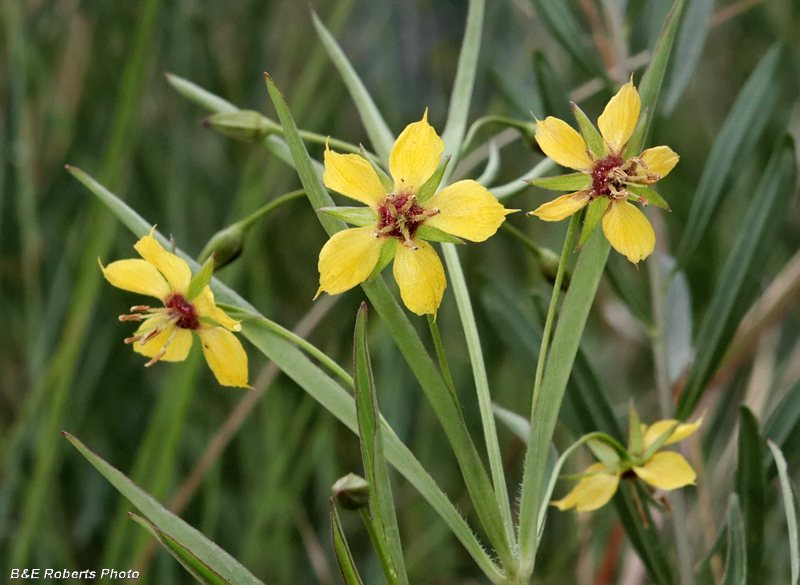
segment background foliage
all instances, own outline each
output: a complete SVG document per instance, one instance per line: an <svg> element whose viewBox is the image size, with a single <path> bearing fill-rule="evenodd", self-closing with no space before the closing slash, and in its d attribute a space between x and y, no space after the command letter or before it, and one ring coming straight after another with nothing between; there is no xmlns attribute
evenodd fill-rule
<svg viewBox="0 0 800 585"><path fill-rule="evenodd" d="M321 48L305 3L270 1L99 2L11 0L3 5L0 92L0 300L5 328L0 355L0 567L141 568L146 583L189 583L191 578L165 553L148 548L149 536L123 514L130 506L57 433L65 428L167 505L175 503L195 467L246 394L219 386L195 351L186 363L142 368L142 360L121 342L131 328L115 320L131 303L131 296L102 282L96 262L131 257L134 239L62 168L66 162L92 173L190 253L198 254L213 233L299 185L295 171L254 144L233 141L199 125L207 113L174 92L162 72L183 76L239 106L275 116L261 74L267 70L284 92L300 128L369 144L347 91ZM655 222L664 249L677 251L686 277L668 300L670 371L677 390L696 338L773 148L785 131L797 136L800 7L789 0L722 2L691 1L679 36L649 143L671 145L682 161L658 189L673 209ZM252 350L251 381L265 391L187 501L182 516L268 583L339 582L330 540L329 487L340 475L361 469L357 438ZM723 359L699 408L707 420L689 458L699 471L699 487L686 492L689 533L698 564L722 525L735 480L740 401L755 413L761 436L771 436L785 452L791 472L800 462L795 430L800 414L800 347L795 303L800 290L799 207L786 191L783 212L769 222L770 247L748 274L732 325L722 332ZM619 53L607 31L619 26L630 33L630 61L637 84L670 5L659 0L627 2L628 20L616 19L617 2L558 2L570 19L567 26L543 0L488 2L472 118L489 113L526 120L552 114L571 121L566 94L594 120L614 90L600 79ZM321 0L314 7L335 34L395 133L428 109L433 126L442 129L466 17L464 2ZM352 367L352 330L362 291L310 302L318 287L316 261L326 237L302 198L267 216L251 233L241 259L218 274L266 315L290 329L303 320L307 337L349 371ZM515 412L528 413L540 327L550 290L537 261L517 239L503 232L485 244L460 251L476 309L495 402ZM582 344L587 371L593 370L622 425L632 396L644 421L659 418L647 324L651 308L647 273L613 254ZM370 323L370 350L382 413L468 518L472 513L444 435L388 333L375 318ZM641 574L610 508L592 516L551 516L536 572L542 583L638 583ZM447 528L410 486L400 479L393 485L411 583L463 582L481 575ZM764 453L769 498L759 511L765 519L763 582L789 581L789 552L771 459ZM480 424L466 348L450 290L438 317L467 422L479 434ZM380 580L380 569L357 517L343 513L342 521L366 582ZM518 177L542 157L523 139L504 147L498 185ZM538 243L559 250L567 222L550 225L517 214L508 221ZM693 247L687 244L693 200L716 188L719 198ZM512 498L521 477L523 446L507 428L500 429ZM566 444L582 433L580 401L571 389L555 439ZM550 198L550 194L530 187L507 205L529 210ZM727 158L713 144L722 135L743 137ZM767 317L741 318L756 303ZM784 43L765 66L771 46Z"/></svg>

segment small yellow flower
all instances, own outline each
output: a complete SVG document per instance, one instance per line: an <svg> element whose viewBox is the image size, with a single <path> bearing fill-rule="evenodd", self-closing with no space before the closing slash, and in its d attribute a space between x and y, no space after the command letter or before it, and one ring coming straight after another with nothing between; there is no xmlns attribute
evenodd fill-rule
<svg viewBox="0 0 800 585"><path fill-rule="evenodd" d="M641 424L640 447L629 446L627 456L623 458L607 457L606 461L593 464L586 469L577 485L562 499L550 503L563 511L575 507L578 512L594 511L606 504L616 492L620 479L641 479L657 489L672 490L695 483L696 474L684 457L675 452L659 450L664 446L683 440L695 432L702 423L701 419L694 423L682 424L675 420L662 420L648 427ZM660 446L653 448L659 442Z"/></svg>
<svg viewBox="0 0 800 585"><path fill-rule="evenodd" d="M390 155L389 168L391 177L381 178L368 160L356 154L338 154L326 148L324 159L326 170L322 178L326 187L365 204L372 210L368 224L335 233L321 250L318 267L320 274L320 292L341 293L369 279L378 266L380 270L394 258L394 275L406 306L417 315L435 314L440 304L446 284L443 266L434 248L423 240L435 227L435 232L479 242L493 235L509 213L488 190L474 180L463 180L450 185L424 201L417 197L421 189L438 169L444 150L444 143L427 121L427 110L422 120L407 126L397 139Z"/></svg>
<svg viewBox="0 0 800 585"><path fill-rule="evenodd" d="M188 263L167 251L155 240L152 229L150 234L139 240L134 247L143 259L133 259L113 262L106 267L100 266L106 279L118 288L159 298L164 304L164 308L154 308L144 305L131 307L132 314L119 316L121 321L142 322L134 336L126 339L126 343L133 344L134 351L150 358L147 367L159 361L182 361L188 356L193 340L192 332L199 334L206 359L220 384L227 386L248 387L248 364L247 355L238 339L229 331L241 331L241 325L216 306L210 287L206 285L194 298L188 298L192 276Z"/></svg>
<svg viewBox="0 0 800 585"><path fill-rule="evenodd" d="M647 257L654 249L655 235L649 222L642 212L628 202L629 198L648 205L648 195L657 196L648 186L666 176L678 162L679 156L668 147L662 146L649 149L637 157L624 158L626 147L637 125L641 104L638 92L630 80L611 100L598 120L601 139L591 140L586 135L582 136L564 121L551 117L537 123L535 136L544 153L557 163L586 174L585 185L576 192L562 196L541 206L531 213L546 221L558 221L567 217L599 198L605 198L607 207L602 218L603 231L614 248L635 263ZM586 121L586 132L596 133L590 122Z"/></svg>

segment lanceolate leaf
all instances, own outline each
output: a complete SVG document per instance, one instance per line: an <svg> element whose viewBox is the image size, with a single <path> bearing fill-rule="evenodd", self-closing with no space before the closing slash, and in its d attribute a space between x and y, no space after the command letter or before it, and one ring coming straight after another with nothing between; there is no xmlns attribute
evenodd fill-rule
<svg viewBox="0 0 800 585"><path fill-rule="evenodd" d="M332 497L331 502L331 515L332 537L336 557L345 585L364 585L355 566L334 502Z"/></svg>
<svg viewBox="0 0 800 585"><path fill-rule="evenodd" d="M738 446L738 463L736 477L736 490L740 500L744 527L747 535L746 544L747 585L758 585L762 584L761 569L764 547L764 527L766 514L765 495L765 481L763 455L763 440L759 432L758 423L753 413L744 404L740 408L740 422Z"/></svg>
<svg viewBox="0 0 800 585"><path fill-rule="evenodd" d="M760 273L763 256L768 250L772 237L784 218L784 212L794 189L797 172L794 145L791 137L785 136L778 141L745 217L739 228L739 233L721 274L695 343L696 355L687 377L686 383L678 405L677 417L684 420L690 416L724 354L728 344L751 300L754 281Z"/></svg>
<svg viewBox="0 0 800 585"><path fill-rule="evenodd" d="M436 192L441 182L452 156L446 156L441 161L433 175L420 187L417 198L420 203L424 202L431 198Z"/></svg>
<svg viewBox="0 0 800 585"><path fill-rule="evenodd" d="M370 487L370 508L373 522L377 532L383 540L383 545L388 547L389 555L380 555L382 559L387 556L393 566L383 568L396 573L401 583L408 585L394 503L384 453L383 434L381 426L376 392L371 367L366 335L367 315L366 303L362 303L357 317L354 342L354 371L356 408L361 449L365 475Z"/></svg>
<svg viewBox="0 0 800 585"><path fill-rule="evenodd" d="M134 514L128 513L129 517L146 529L163 546L196 580L205 585L232 585L230 582L224 579L207 565L201 561L187 548L164 532L159 530L145 519Z"/></svg>
<svg viewBox="0 0 800 585"><path fill-rule="evenodd" d="M418 228L416 233L421 239L431 241L456 244L464 244L464 241L441 230L432 226L423 224Z"/></svg>
<svg viewBox="0 0 800 585"><path fill-rule="evenodd" d="M191 279L187 295L187 300L190 301L194 300L205 288L209 284L214 271L214 256L212 255L203 265L199 272Z"/></svg>
<svg viewBox="0 0 800 585"><path fill-rule="evenodd" d="M367 226L377 224L378 220L378 213L369 207L343 207L335 206L333 207L323 207L316 210L356 226Z"/></svg>
<svg viewBox="0 0 800 585"><path fill-rule="evenodd" d="M570 101L576 119L578 122L581 134L587 145L594 154L599 158L603 157L605 149L604 140L597 129L578 105Z"/></svg>
<svg viewBox="0 0 800 585"><path fill-rule="evenodd" d="M178 539L191 554L232 585L258 585L262 583L231 556L195 529L167 510L123 474L87 448L78 439L63 431L62 433L93 466L123 495L138 508L155 528Z"/></svg>
<svg viewBox="0 0 800 585"><path fill-rule="evenodd" d="M602 219L607 209L610 202L607 197L597 197L588 205L584 222L578 246L583 246L592 234Z"/></svg>
<svg viewBox="0 0 800 585"><path fill-rule="evenodd" d="M578 172L564 175L534 179L527 182L538 187L551 190L576 191L588 188L591 184L592 180L590 174Z"/></svg>
<svg viewBox="0 0 800 585"><path fill-rule="evenodd" d="M747 585L747 566L746 533L738 498L736 494L730 494L727 518L728 528L728 547L725 570L722 585Z"/></svg>
<svg viewBox="0 0 800 585"><path fill-rule="evenodd" d="M789 548L791 568L791 585L796 585L800 579L800 540L798 537L798 525L795 504L795 498L790 479L788 473L786 461L781 451L773 442L768 440L767 442L775 461L780 479L780 483L787 525L789 541Z"/></svg>
<svg viewBox="0 0 800 585"><path fill-rule="evenodd" d="M774 107L784 78L781 67L783 47L776 45L764 56L741 91L713 145L692 201L687 224L676 255L679 265L685 265L694 253L724 196L725 187L737 161L744 160L755 146Z"/></svg>

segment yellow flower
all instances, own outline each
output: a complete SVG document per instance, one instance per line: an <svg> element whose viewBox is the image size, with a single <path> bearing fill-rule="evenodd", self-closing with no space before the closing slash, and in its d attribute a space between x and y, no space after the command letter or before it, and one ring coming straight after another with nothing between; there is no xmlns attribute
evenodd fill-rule
<svg viewBox="0 0 800 585"><path fill-rule="evenodd" d="M446 242L460 238L482 242L494 234L510 211L505 209L489 191L475 181L463 179L432 195L437 185L427 185L424 197L418 197L421 189L438 170L445 145L427 120L427 110L422 120L406 127L395 143L390 156L389 167L391 177L381 176L366 158L353 154L338 154L326 148L324 159L326 169L323 178L325 186L370 207L356 210L366 219L360 226L335 233L321 250L319 260L320 292L341 293L373 277L394 258L394 275L406 306L417 315L435 314L440 304L446 284L443 266L434 248L422 238ZM357 221L340 215L352 224Z"/></svg>
<svg viewBox="0 0 800 585"><path fill-rule="evenodd" d="M199 335L206 359L220 384L228 386L248 387L248 366L247 355L238 339L229 331L241 331L241 325L216 306L210 287L206 285L192 299L190 294L191 272L187 262L167 251L155 240L152 229L150 234L139 240L134 247L143 259L119 260L101 268L105 277L112 285L129 291L156 297L163 302L164 308L154 308L144 305L131 307L132 314L119 316L121 321L136 321L141 323L134 336L126 339L126 343L133 344L134 351L152 359L145 366L149 366L160 360L169 361L182 361L188 356L193 340L192 331Z"/></svg>
<svg viewBox="0 0 800 585"><path fill-rule="evenodd" d="M630 80L611 100L598 120L600 136L585 116L581 124L583 136L562 120L551 117L537 123L535 136L544 153L559 164L585 173L585 184L576 192L562 196L541 206L531 213L546 221L558 221L571 215L599 198L604 198L603 231L614 248L635 263L647 257L654 249L655 235L649 222L642 212L628 202L629 197L645 205L651 203L666 207L665 203L648 186L666 176L678 162L679 156L665 145L646 150L640 155L625 159L625 150L639 119L641 104L638 92ZM583 116L582 112L573 105L578 115Z"/></svg>
<svg viewBox="0 0 800 585"><path fill-rule="evenodd" d="M639 445L630 445L626 456L621 458L606 453L605 462L595 463L586 469L577 485L562 499L550 503L563 511L575 507L578 512L594 511L606 504L616 492L620 479L641 479L657 489L672 490L695 483L696 474L684 457L675 452L659 450L664 446L683 440L695 432L702 423L701 419L694 423L682 424L675 420L665 420L659 421L649 427L642 425L638 439Z"/></svg>

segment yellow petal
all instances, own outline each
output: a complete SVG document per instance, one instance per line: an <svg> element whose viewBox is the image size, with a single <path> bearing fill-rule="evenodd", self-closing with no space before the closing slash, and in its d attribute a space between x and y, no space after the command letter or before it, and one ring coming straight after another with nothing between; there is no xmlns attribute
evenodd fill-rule
<svg viewBox="0 0 800 585"><path fill-rule="evenodd" d="M170 286L159 271L151 264L145 260L131 259L113 262L106 267L100 265L106 279L113 285L128 291L151 296L164 300L171 292Z"/></svg>
<svg viewBox="0 0 800 585"><path fill-rule="evenodd" d="M193 302L199 317L211 317L224 327L232 331L240 331L241 327L240 322L233 319L226 314L223 310L215 305L213 293L208 285Z"/></svg>
<svg viewBox="0 0 800 585"><path fill-rule="evenodd" d="M623 200L617 200L612 202L604 216L602 223L604 232L613 247L628 258L633 264L647 257L653 251L655 244L655 234L649 222L642 212L632 205Z"/></svg>
<svg viewBox="0 0 800 585"><path fill-rule="evenodd" d="M174 362L185 360L188 355L192 345L193 339L191 333L188 329L181 329L174 325L170 326L143 345L139 342L132 343L134 351L147 357L153 357L169 342L164 355L159 359L163 361ZM145 320L139 330L140 331L149 328L148 320Z"/></svg>
<svg viewBox="0 0 800 585"><path fill-rule="evenodd" d="M621 88L617 94L609 101L603 113L598 119L598 127L605 141L612 151L619 154L623 151L636 126L640 113L641 103L639 95L631 80Z"/></svg>
<svg viewBox="0 0 800 585"><path fill-rule="evenodd" d="M366 280L377 263L379 258L383 239L374 236L375 226L347 229L334 234L321 250L318 265L320 276L320 290L333 294L337 294L347 290Z"/></svg>
<svg viewBox="0 0 800 585"><path fill-rule="evenodd" d="M430 314L435 314L441 302L446 285L445 273L441 262L433 247L423 241L415 239L414 243L417 247L415 251L403 245L398 245L394 262L394 275L400 289L402 299L409 310L419 315Z"/></svg>
<svg viewBox="0 0 800 585"><path fill-rule="evenodd" d="M220 384L227 386L248 387L248 360L247 355L237 337L222 327L205 328L198 331L201 338L204 354L209 365Z"/></svg>
<svg viewBox="0 0 800 585"><path fill-rule="evenodd" d="M643 442L643 449L646 450L662 435L679 421L673 419L669 419L656 422L644 431ZM664 444L667 445L683 440L695 432L702 425L702 418L696 422L688 424L678 424L675 430Z"/></svg>
<svg viewBox="0 0 800 585"><path fill-rule="evenodd" d="M427 123L427 109L422 120L407 126L397 139L390 155L390 173L395 182L395 193L405 193L416 194L419 189L431 176L439 165L444 149L444 143L432 126Z"/></svg>
<svg viewBox="0 0 800 585"><path fill-rule="evenodd" d="M669 174L679 160L679 156L667 146L660 146L645 150L639 158L643 160L647 167L646 169L637 169L637 174L641 175L650 174L657 174L662 178Z"/></svg>
<svg viewBox="0 0 800 585"><path fill-rule="evenodd" d="M586 469L585 473L594 473L594 475L582 478L576 486L562 499L550 503L563 511L577 506L577 512L585 512L598 509L610 501L617 489L619 481L618 474L610 472L606 466L600 463L596 463Z"/></svg>
<svg viewBox="0 0 800 585"><path fill-rule="evenodd" d="M554 161L563 166L582 171L591 170L593 163L587 145L579 133L564 121L553 117L548 117L543 121L537 121L535 137L543 152Z"/></svg>
<svg viewBox="0 0 800 585"><path fill-rule="evenodd" d="M339 154L327 148L324 154L325 171L322 175L325 186L346 196L366 204L374 208L384 200L387 195L375 171L367 160L357 154Z"/></svg>
<svg viewBox="0 0 800 585"><path fill-rule="evenodd" d="M684 457L674 452L657 452L641 467L633 467L636 475L655 487L664 490L671 490L695 483L696 474Z"/></svg>
<svg viewBox="0 0 800 585"><path fill-rule="evenodd" d="M152 235L155 228L153 228L150 234L139 240L134 247L144 259L152 264L160 271L171 287L172 291L186 296L191 278L191 271L187 263L175 255L166 251Z"/></svg>
<svg viewBox="0 0 800 585"><path fill-rule="evenodd" d="M573 214L581 209L590 202L590 196L584 191L580 191L575 193L563 195L549 202L542 205L534 211L530 213L545 221L559 221Z"/></svg>
<svg viewBox="0 0 800 585"><path fill-rule="evenodd" d="M449 186L436 194L423 205L428 209L438 209L440 213L428 219L425 223L455 236L477 242L484 241L495 233L511 210L506 210L487 189L475 181L463 180Z"/></svg>

